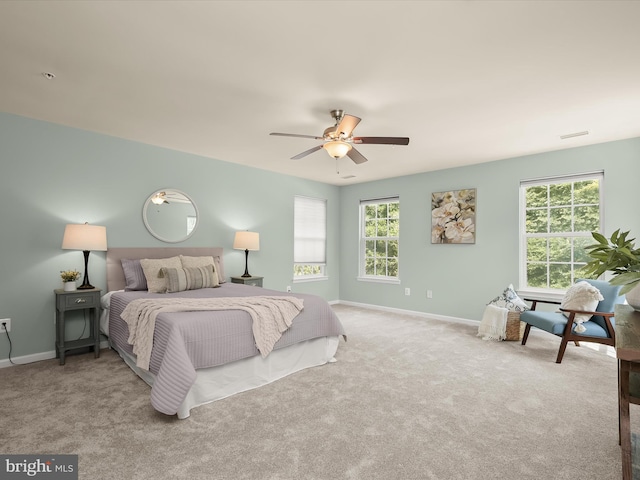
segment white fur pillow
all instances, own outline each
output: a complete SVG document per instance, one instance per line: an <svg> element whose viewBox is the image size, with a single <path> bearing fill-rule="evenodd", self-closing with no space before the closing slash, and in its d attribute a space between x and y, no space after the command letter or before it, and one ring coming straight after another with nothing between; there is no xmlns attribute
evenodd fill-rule
<svg viewBox="0 0 640 480"><path fill-rule="evenodd" d="M580 281L568 289L561 303L561 308L574 310L589 311L595 311L600 301L604 299L601 293L596 287L585 281ZM576 314L574 318L574 323L582 323L590 320L593 315L583 314ZM562 312L567 318L571 314Z"/></svg>

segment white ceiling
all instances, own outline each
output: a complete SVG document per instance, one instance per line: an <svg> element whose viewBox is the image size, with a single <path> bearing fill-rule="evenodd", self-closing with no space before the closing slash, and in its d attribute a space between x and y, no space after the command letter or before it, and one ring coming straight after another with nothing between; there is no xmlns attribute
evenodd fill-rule
<svg viewBox="0 0 640 480"><path fill-rule="evenodd" d="M195 154L338 185L343 185L495 160L522 155L640 136L640 2L634 1L53 1L6 1L0 1L0 110ZM356 148L370 160L358 166L345 157L337 163L322 149L298 161L289 158L317 144L317 140L269 136L270 131L317 135L333 123L328 111L338 108L363 119L354 132L360 136L409 136L409 146L363 145ZM589 135L561 140L560 135L589 130ZM42 71L56 74L53 80L44 79Z"/></svg>

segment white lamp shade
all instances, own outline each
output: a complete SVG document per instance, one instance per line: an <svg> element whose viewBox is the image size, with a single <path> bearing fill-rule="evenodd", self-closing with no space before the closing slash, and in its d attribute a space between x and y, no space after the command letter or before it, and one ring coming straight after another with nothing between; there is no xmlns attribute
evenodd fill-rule
<svg viewBox="0 0 640 480"><path fill-rule="evenodd" d="M259 249L259 234L255 232L244 231L236 232L233 247L234 249L258 251Z"/></svg>
<svg viewBox="0 0 640 480"><path fill-rule="evenodd" d="M62 244L62 249L68 249L88 251L106 251L107 247L106 226L90 225L86 223L84 224L70 224L66 225Z"/></svg>
<svg viewBox="0 0 640 480"><path fill-rule="evenodd" d="M348 143L342 141L334 140L336 141L331 141L324 143L323 147L329 154L331 156L335 158L342 158L351 150L352 146Z"/></svg>

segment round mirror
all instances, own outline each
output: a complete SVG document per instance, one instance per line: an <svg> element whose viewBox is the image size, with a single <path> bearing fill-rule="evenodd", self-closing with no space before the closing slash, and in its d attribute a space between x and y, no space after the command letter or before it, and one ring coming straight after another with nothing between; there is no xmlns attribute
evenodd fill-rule
<svg viewBox="0 0 640 480"><path fill-rule="evenodd" d="M193 233L198 223L198 212L195 203L183 192L168 188L153 192L146 201L143 208L143 221L148 231L156 238L164 242L173 243L181 242L189 238Z"/></svg>

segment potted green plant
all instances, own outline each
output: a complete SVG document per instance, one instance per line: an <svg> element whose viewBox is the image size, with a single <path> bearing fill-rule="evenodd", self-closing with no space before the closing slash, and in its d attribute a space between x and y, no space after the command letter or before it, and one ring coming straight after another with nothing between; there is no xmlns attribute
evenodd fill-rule
<svg viewBox="0 0 640 480"><path fill-rule="evenodd" d="M74 269L75 270L69 270L61 271L60 273L64 286L65 291L76 291L76 281L80 276L80 272Z"/></svg>
<svg viewBox="0 0 640 480"><path fill-rule="evenodd" d="M608 271L613 275L609 282L613 285L622 286L620 293L626 295L627 302L636 310L640 310L640 263L640 249L635 248L635 238L628 239L629 231L621 232L619 228L608 238L597 232L591 232L597 243L585 247L587 254L593 259L583 269L586 275L596 278Z"/></svg>

